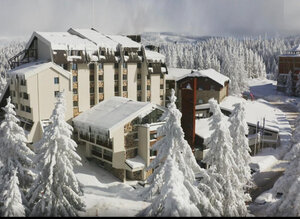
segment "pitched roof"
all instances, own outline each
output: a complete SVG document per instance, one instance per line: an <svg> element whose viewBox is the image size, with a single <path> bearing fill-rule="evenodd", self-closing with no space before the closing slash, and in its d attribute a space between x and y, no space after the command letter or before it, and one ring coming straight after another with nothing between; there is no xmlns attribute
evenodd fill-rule
<svg viewBox="0 0 300 219"><path fill-rule="evenodd" d="M209 78L218 83L222 86L223 86L226 84L224 83L231 80L226 76L220 73L213 69L205 69L207 70L203 70L197 71L199 70L194 70L190 73L185 75L178 78L177 81L179 81L185 78L192 77L205 77Z"/></svg>
<svg viewBox="0 0 300 219"><path fill-rule="evenodd" d="M146 48L145 53L147 60L161 62L165 62L165 56L160 53L159 53L155 51L147 50Z"/></svg>
<svg viewBox="0 0 300 219"><path fill-rule="evenodd" d="M71 72L67 71L58 65L52 62L48 62L43 60L38 60L34 62L30 62L19 66L7 72L10 77L13 76L17 75L26 79L37 74L42 71L46 69L51 68L58 72L67 78L71 78L72 75Z"/></svg>
<svg viewBox="0 0 300 219"><path fill-rule="evenodd" d="M74 125L79 129L84 131L88 131L90 126L93 131L101 133L105 133L110 135L113 130L121 125L124 125L129 122L133 119L139 116L145 115L145 113L148 113L158 107L154 104L147 102L140 102L125 98L116 96L109 99L103 101L99 103L93 107L85 111L73 119Z"/></svg>

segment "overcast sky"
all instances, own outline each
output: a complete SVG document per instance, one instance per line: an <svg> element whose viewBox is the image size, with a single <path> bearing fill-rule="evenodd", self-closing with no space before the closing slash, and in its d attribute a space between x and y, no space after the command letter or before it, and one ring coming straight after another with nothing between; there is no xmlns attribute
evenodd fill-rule
<svg viewBox="0 0 300 219"><path fill-rule="evenodd" d="M79 28L88 28L93 27L103 33L120 34L138 34L151 31L156 32L164 32L187 33L195 35L214 35L255 34L265 34L300 33L300 0L0 0L0 37L13 36L30 36L33 31L67 31L70 27Z"/></svg>

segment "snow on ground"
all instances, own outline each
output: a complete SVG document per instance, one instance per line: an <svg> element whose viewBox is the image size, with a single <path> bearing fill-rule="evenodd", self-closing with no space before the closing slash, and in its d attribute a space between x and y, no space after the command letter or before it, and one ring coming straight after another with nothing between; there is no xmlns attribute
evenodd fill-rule
<svg viewBox="0 0 300 219"><path fill-rule="evenodd" d="M83 187L84 195L84 200L86 204L86 212L80 213L80 216L134 216L149 205L150 203L142 201L137 195L137 191L131 185L135 185L138 181L129 181L124 183L112 175L111 173L100 167L93 161L88 161L84 156L85 145L78 145L77 152L81 156L83 165L75 168L76 176Z"/></svg>

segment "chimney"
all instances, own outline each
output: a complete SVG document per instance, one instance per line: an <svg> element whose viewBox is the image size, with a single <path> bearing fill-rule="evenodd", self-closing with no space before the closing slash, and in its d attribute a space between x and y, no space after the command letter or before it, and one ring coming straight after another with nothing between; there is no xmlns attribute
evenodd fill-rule
<svg viewBox="0 0 300 219"><path fill-rule="evenodd" d="M191 148L194 152L195 140L195 114L196 98L197 78L191 78L190 82L189 82L191 87L189 88L181 88L181 110L182 114L181 123L182 128L185 134L185 138L191 147Z"/></svg>

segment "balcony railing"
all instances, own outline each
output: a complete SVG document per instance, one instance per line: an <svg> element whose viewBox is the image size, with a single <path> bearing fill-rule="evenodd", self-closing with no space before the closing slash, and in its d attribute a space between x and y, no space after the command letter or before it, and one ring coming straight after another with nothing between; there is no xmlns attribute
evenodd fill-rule
<svg viewBox="0 0 300 219"><path fill-rule="evenodd" d="M35 49L26 49L20 52L16 55L9 59L8 62L10 66L11 69L13 69L23 64L29 63L30 62L34 60L37 60L37 50Z"/></svg>

